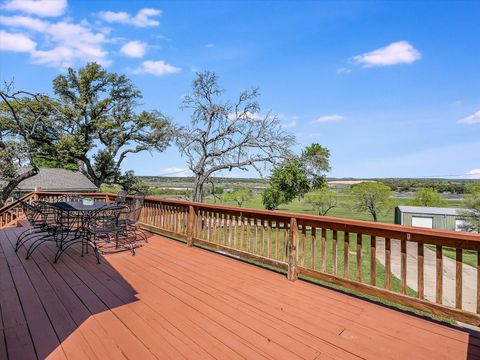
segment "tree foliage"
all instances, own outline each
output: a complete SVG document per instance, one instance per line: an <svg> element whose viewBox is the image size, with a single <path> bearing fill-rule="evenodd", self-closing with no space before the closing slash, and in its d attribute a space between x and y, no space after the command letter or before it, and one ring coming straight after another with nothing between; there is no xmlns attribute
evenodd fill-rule
<svg viewBox="0 0 480 360"><path fill-rule="evenodd" d="M50 159L55 153L54 147L55 141L54 137L55 131L53 114L53 101L44 95L21 90L17 91L12 91L12 84L7 84L4 90L0 90L0 140L0 206L8 199L20 182L37 174L39 170L36 160L40 158Z"/></svg>
<svg viewBox="0 0 480 360"><path fill-rule="evenodd" d="M309 205L318 215L323 216L327 215L328 212L339 205L340 201L338 193L334 191L327 188L325 188L320 191L312 194L307 194L305 198L305 204Z"/></svg>
<svg viewBox="0 0 480 360"><path fill-rule="evenodd" d="M412 203L416 206L441 207L446 205L447 203L438 192L434 189L430 187L422 188L418 190L414 199Z"/></svg>
<svg viewBox="0 0 480 360"><path fill-rule="evenodd" d="M374 221L378 222L378 215L389 207L390 203L390 197L392 193L391 189L387 186L381 183L375 182L363 182L353 186L350 191L354 201L354 206L357 211L364 212L369 212L372 216Z"/></svg>
<svg viewBox="0 0 480 360"><path fill-rule="evenodd" d="M219 85L217 74L210 72L198 73L193 83L193 91L183 99L182 108L192 110L190 125L177 131L176 142L182 155L186 157L189 169L194 173L195 179L192 197L194 201L202 201L203 188L210 177L218 171L235 169L246 170L251 167L261 173L266 170L268 164L276 164L291 156L289 149L294 143L294 136L285 132L282 128L278 118L270 113L262 115L258 101L259 93L255 88L243 91L233 102L223 99L224 91Z"/></svg>
<svg viewBox="0 0 480 360"><path fill-rule="evenodd" d="M97 187L107 181L114 181L120 174L120 167L127 155L144 151L162 151L168 145L172 135L172 130L169 120L158 111L143 111L139 113L135 112L138 102L141 98L141 94L126 76L108 72L97 63L90 63L76 71L70 67L66 74L57 76L53 82L54 92L58 97L59 103L58 122L62 130L59 136L59 153L65 157L77 161Z"/></svg>
<svg viewBox="0 0 480 360"><path fill-rule="evenodd" d="M251 200L253 197L253 192L251 189L243 187L235 187L233 191L232 192L228 192L224 194L224 200L228 201L232 201L236 203L238 207L242 207L243 204L247 201Z"/></svg>
<svg viewBox="0 0 480 360"><path fill-rule="evenodd" d="M467 187L468 193L464 199L464 204L465 210L460 211L461 218L464 222L460 226L461 231L475 232L480 233L480 182L476 182L471 184Z"/></svg>
<svg viewBox="0 0 480 360"><path fill-rule="evenodd" d="M281 204L285 204L289 203L296 198L301 198L310 191L320 189L324 187L326 183L325 172L329 171L329 150L318 144L314 143L304 149L300 156L288 160L273 169L272 173L269 179L269 188L262 193L262 201L265 208L271 210L276 208Z"/></svg>

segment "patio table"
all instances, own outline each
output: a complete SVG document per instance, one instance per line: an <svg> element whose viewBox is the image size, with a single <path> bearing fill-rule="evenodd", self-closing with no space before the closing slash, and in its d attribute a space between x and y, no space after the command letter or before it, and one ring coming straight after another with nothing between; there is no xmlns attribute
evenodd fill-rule
<svg viewBox="0 0 480 360"><path fill-rule="evenodd" d="M57 262L63 252L69 247L75 243L82 243L82 257L84 252L84 246L86 246L86 252L88 252L88 244L86 244L87 239L85 226L86 220L91 217L93 213L101 209L107 209L110 207L115 207L117 204L99 201L87 206L81 202L57 202L49 203L49 205L58 210L62 214L60 217L62 225L66 227L74 233L74 237L70 239L65 238L60 243L59 248L55 256L54 262Z"/></svg>

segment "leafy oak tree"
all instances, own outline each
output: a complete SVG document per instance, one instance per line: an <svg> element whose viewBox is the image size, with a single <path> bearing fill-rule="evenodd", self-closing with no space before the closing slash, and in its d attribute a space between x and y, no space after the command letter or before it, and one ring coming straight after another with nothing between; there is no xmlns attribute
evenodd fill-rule
<svg viewBox="0 0 480 360"><path fill-rule="evenodd" d="M142 97L140 92L126 76L108 72L97 63L90 63L77 71L69 67L67 74L58 76L53 80L54 93L58 96L59 104L58 123L62 129L59 139L59 153L76 161L81 169L88 175L95 185L99 186L103 183L115 181L120 175L120 166L128 155L145 151L163 151L169 143L173 134L169 120L158 111L135 111L139 101Z"/></svg>
<svg viewBox="0 0 480 360"><path fill-rule="evenodd" d="M301 198L310 191L322 189L326 184L326 180L325 173L330 170L329 161L330 151L315 142L302 151L301 155L288 160L273 169L272 173L269 179L269 188L262 193L262 201L265 208L271 210L275 209L281 204L285 204L289 203L296 198Z"/></svg>
<svg viewBox="0 0 480 360"><path fill-rule="evenodd" d="M38 159L53 159L56 153L54 147L56 130L54 126L53 109L53 101L44 95L21 90L17 91L12 91L12 84L7 84L0 93L0 207L4 204L18 185L23 181L39 173Z"/></svg>
<svg viewBox="0 0 480 360"><path fill-rule="evenodd" d="M424 188L420 188L417 192L415 197L412 203L417 206L440 207L445 206L447 203L438 192L434 189L430 187L426 187Z"/></svg>
<svg viewBox="0 0 480 360"><path fill-rule="evenodd" d="M255 88L248 90L242 91L236 99L232 101L224 100L224 90L219 86L217 74L210 72L198 73L193 83L193 92L183 98L182 108L191 110L191 120L188 126L179 130L177 134L176 141L182 155L186 157L189 169L193 172L195 179L192 195L193 201L202 201L203 188L210 177L218 171L235 169L246 170L251 167L261 174L268 168L268 164L277 164L291 156L290 148L294 143L294 136L284 131L277 117L269 113L262 115L258 101L259 93Z"/></svg>
<svg viewBox="0 0 480 360"><path fill-rule="evenodd" d="M236 203L238 207L242 207L243 203L250 200L253 198L253 192L251 189L244 187L237 187L231 192L225 193L223 197L224 197L224 200L228 201L232 201Z"/></svg>
<svg viewBox="0 0 480 360"><path fill-rule="evenodd" d="M328 212L339 205L339 197L338 193L334 191L327 188L325 188L316 193L306 195L305 200L305 204L310 205L313 210L320 216L326 216Z"/></svg>
<svg viewBox="0 0 480 360"><path fill-rule="evenodd" d="M390 187L378 182L363 182L352 187L350 191L354 201L354 206L357 211L364 212L369 212L372 216L374 221L378 222L378 216L381 212L386 210L390 205L390 197L392 194Z"/></svg>

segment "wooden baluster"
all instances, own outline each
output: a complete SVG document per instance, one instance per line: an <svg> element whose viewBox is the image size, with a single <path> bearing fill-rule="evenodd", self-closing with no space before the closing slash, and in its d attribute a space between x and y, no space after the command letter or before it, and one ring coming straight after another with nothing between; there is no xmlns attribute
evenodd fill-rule
<svg viewBox="0 0 480 360"><path fill-rule="evenodd" d="M348 232L344 232L344 272L343 277L347 279L349 279L349 249L350 233Z"/></svg>
<svg viewBox="0 0 480 360"><path fill-rule="evenodd" d="M301 244L302 248L301 261L301 266L304 267L305 267L306 249L306 227L303 223L302 226L302 231Z"/></svg>
<svg viewBox="0 0 480 360"><path fill-rule="evenodd" d="M407 290L407 251L406 249L407 245L405 240L401 240L401 288L401 292L402 294L406 294Z"/></svg>
<svg viewBox="0 0 480 360"><path fill-rule="evenodd" d="M238 232L238 215L234 215L236 216L232 216L232 220L230 220L235 222L233 224L231 223L229 224L233 225L233 245L234 248L238 248L237 247L238 238L237 240ZM231 231L231 228L230 229Z"/></svg>
<svg viewBox="0 0 480 360"><path fill-rule="evenodd" d="M335 276L337 273L337 230L333 230L332 247L332 272Z"/></svg>
<svg viewBox="0 0 480 360"><path fill-rule="evenodd" d="M270 220L268 220L267 227L267 257L270 258L272 257L272 253L271 255L272 249L272 221Z"/></svg>
<svg viewBox="0 0 480 360"><path fill-rule="evenodd" d="M362 239L362 235L363 234L357 233L357 240L356 259L356 279L358 282L362 282L362 243L363 237Z"/></svg>
<svg viewBox="0 0 480 360"><path fill-rule="evenodd" d="M283 261L285 262L287 261L288 245L289 230L287 227L287 223L283 223L283 237L284 241L283 243L284 247L283 252Z"/></svg>
<svg viewBox="0 0 480 360"><path fill-rule="evenodd" d="M265 232L265 221L262 219L260 223L260 246L261 256L265 256L264 249L265 251L265 238L264 240Z"/></svg>
<svg viewBox="0 0 480 360"><path fill-rule="evenodd" d="M418 246L417 251L417 269L418 273L417 280L417 295L419 299L423 299L424 297L424 244L422 243L418 243L417 246Z"/></svg>
<svg viewBox="0 0 480 360"><path fill-rule="evenodd" d="M214 218L214 242L216 243L220 243L220 236L218 227L220 224L220 220L221 218L219 213L215 213Z"/></svg>
<svg viewBox="0 0 480 360"><path fill-rule="evenodd" d="M290 223L290 235L288 239L289 257L287 277L290 281L294 281L298 278L297 269L297 258L296 254L297 250L298 234L298 226L296 218L291 218Z"/></svg>
<svg viewBox="0 0 480 360"><path fill-rule="evenodd" d="M247 218L247 234L246 240L247 244L247 252L250 252L251 242L251 219L249 218Z"/></svg>
<svg viewBox="0 0 480 360"><path fill-rule="evenodd" d="M316 227L311 227L311 250L310 267L311 269L315 269L315 264L316 258L315 260L316 254Z"/></svg>
<svg viewBox="0 0 480 360"><path fill-rule="evenodd" d="M254 218L253 220L254 228L254 244L253 251L256 255L258 252L258 219Z"/></svg>
<svg viewBox="0 0 480 360"><path fill-rule="evenodd" d="M456 284L455 303L455 307L458 309L462 309L462 281L463 271L462 267L463 263L462 258L463 252L461 248L457 248L456 251Z"/></svg>
<svg viewBox="0 0 480 360"><path fill-rule="evenodd" d="M436 249L436 299L436 303L441 304L442 304L443 291L443 271L442 246L437 244Z"/></svg>
<svg viewBox="0 0 480 360"><path fill-rule="evenodd" d="M240 214L241 225L240 234L240 249L243 250L244 248L245 230L245 219L243 216L243 214Z"/></svg>
<svg viewBox="0 0 480 360"><path fill-rule="evenodd" d="M477 250L477 305L476 309L477 313L480 313L480 251Z"/></svg>
<svg viewBox="0 0 480 360"><path fill-rule="evenodd" d="M228 221L228 216L227 214L223 214L223 245L226 245L227 243L227 239Z"/></svg>
<svg viewBox="0 0 480 360"><path fill-rule="evenodd" d="M376 236L371 235L370 240L370 284L374 286L376 286Z"/></svg>
<svg viewBox="0 0 480 360"><path fill-rule="evenodd" d="M275 259L279 260L280 242L280 225L278 220L276 220L275 223L275 235L276 233L275 242Z"/></svg>
<svg viewBox="0 0 480 360"><path fill-rule="evenodd" d="M391 242L390 238L385 238L385 289L391 290Z"/></svg>
<svg viewBox="0 0 480 360"><path fill-rule="evenodd" d="M193 241L195 224L197 223L195 217L196 213L194 208L193 206L189 206L188 220L187 231L187 246L193 246Z"/></svg>
<svg viewBox="0 0 480 360"><path fill-rule="evenodd" d="M211 212L207 211L206 214L206 240L210 242L211 240L211 228L210 230L211 224Z"/></svg>
<svg viewBox="0 0 480 360"><path fill-rule="evenodd" d="M327 230L326 228L322 228L321 243L321 270L322 272L326 272L327 266Z"/></svg>

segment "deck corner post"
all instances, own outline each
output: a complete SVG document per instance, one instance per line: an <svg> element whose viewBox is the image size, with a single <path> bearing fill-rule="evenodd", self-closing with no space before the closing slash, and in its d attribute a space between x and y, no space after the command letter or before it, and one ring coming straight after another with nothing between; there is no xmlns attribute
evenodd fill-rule
<svg viewBox="0 0 480 360"><path fill-rule="evenodd" d="M297 264L297 258L296 251L297 253L298 231L298 226L296 218L290 218L290 230L288 240L288 250L289 252L288 257L288 261L287 280L294 281L298 279Z"/></svg>
<svg viewBox="0 0 480 360"><path fill-rule="evenodd" d="M189 207L188 217L187 232L187 246L192 247L193 245L193 238L195 235L195 224L197 223L196 218L196 214L195 209L191 204Z"/></svg>

